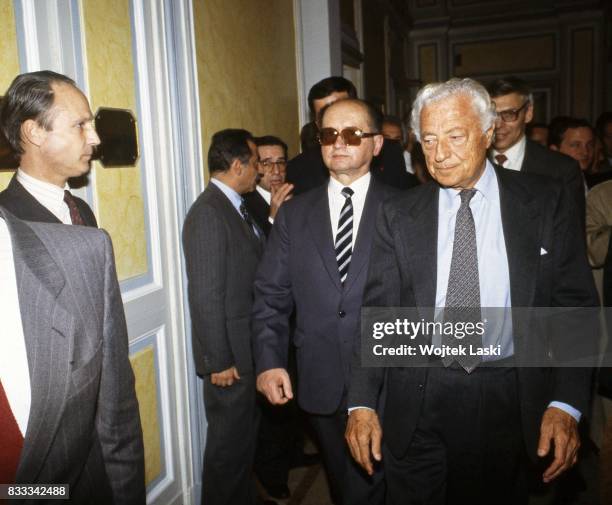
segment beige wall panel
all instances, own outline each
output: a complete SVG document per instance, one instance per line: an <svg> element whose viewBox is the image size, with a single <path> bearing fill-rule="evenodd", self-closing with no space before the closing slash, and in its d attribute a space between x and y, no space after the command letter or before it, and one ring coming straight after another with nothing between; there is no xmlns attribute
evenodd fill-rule
<svg viewBox="0 0 612 505"><path fill-rule="evenodd" d="M437 73L437 48L435 44L431 44L429 45L424 45L419 47L419 77L424 85L438 80Z"/></svg>
<svg viewBox="0 0 612 505"><path fill-rule="evenodd" d="M154 348L150 346L136 353L130 358L135 377L135 386L142 426L145 454L145 479L147 485L161 474L161 454L160 433L158 416L157 385L154 358Z"/></svg>
<svg viewBox="0 0 612 505"><path fill-rule="evenodd" d="M455 66L454 76L468 76L490 74L503 74L515 72L542 70L553 70L555 66L555 42L553 34L542 36L458 44L454 46L454 56L460 56L461 64Z"/></svg>
<svg viewBox="0 0 612 505"><path fill-rule="evenodd" d="M128 0L83 0L83 15L85 22L86 48L90 94L93 112L101 106L131 109L136 116L135 86L129 6ZM96 163L96 186L98 201L98 221L100 226L108 231L112 237L116 258L119 279L124 280L147 272L147 255L143 198L142 194L140 166L105 169Z"/></svg>
<svg viewBox="0 0 612 505"><path fill-rule="evenodd" d="M19 63L17 42L14 13L13 4L13 0L0 0L0 60L1 64L0 79L0 97L4 94L13 79L19 72ZM0 190L3 190L8 184L14 172L13 170L10 171L0 171Z"/></svg>
<svg viewBox="0 0 612 505"><path fill-rule="evenodd" d="M586 29L573 32L572 37L572 83L570 87L572 94L572 101L571 105L572 115L576 117L591 119L592 112L591 107L593 95L593 66L594 62L593 53L593 33L592 29Z"/></svg>
<svg viewBox="0 0 612 505"><path fill-rule="evenodd" d="M203 151L205 160L213 132L226 128L245 128L257 136L267 134L277 135L287 142L291 156L297 155L299 144L299 125L293 14L292 2L287 0L195 0L194 5L195 26ZM208 178L208 171L205 165L205 173Z"/></svg>

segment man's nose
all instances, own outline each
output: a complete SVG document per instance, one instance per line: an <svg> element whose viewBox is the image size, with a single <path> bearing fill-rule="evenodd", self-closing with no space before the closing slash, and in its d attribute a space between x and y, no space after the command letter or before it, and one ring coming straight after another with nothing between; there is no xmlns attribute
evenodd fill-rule
<svg viewBox="0 0 612 505"><path fill-rule="evenodd" d="M88 136L87 141L88 145L92 145L96 146L100 144L101 142L99 137L95 129L91 128L88 132Z"/></svg>
<svg viewBox="0 0 612 505"><path fill-rule="evenodd" d="M436 146L435 153L435 160L439 162L443 161L449 157L449 153L448 144L446 141L439 141Z"/></svg>

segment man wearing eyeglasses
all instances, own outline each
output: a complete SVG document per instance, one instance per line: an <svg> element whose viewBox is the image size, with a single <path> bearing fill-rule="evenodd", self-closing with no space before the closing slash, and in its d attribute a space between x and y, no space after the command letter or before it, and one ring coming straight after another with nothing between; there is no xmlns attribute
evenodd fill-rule
<svg viewBox="0 0 612 505"><path fill-rule="evenodd" d="M276 136L263 136L254 138L258 153L258 182L255 190L244 195L245 205L255 221L264 232L268 236L275 217L281 204L292 196L293 185L286 182L287 154L288 150L285 142Z"/></svg>
<svg viewBox="0 0 612 505"><path fill-rule="evenodd" d="M518 78L512 76L496 80L489 84L487 89L495 105L497 116L492 147L489 152L489 157L492 163L508 169L552 177L561 180L569 192L573 196L584 228L585 203L584 188L581 173L577 163L570 158L549 150L526 138L525 131L527 123L531 122L533 118L533 97L530 89L526 82Z"/></svg>
<svg viewBox="0 0 612 505"><path fill-rule="evenodd" d="M296 324L293 341L297 351L298 387L297 396L299 404L307 413L318 436L334 503L373 505L382 503L384 491L379 472L371 479L352 462L343 436L347 414L346 396L353 345L358 337L360 309L376 216L379 206L393 192L370 175L371 159L380 152L383 142L378 114L365 102L355 99L345 99L334 102L322 111L320 135L321 153L330 175L328 183L296 197L283 204L278 213L256 276L252 329L258 388L272 404L281 405L294 398L294 391L287 370L287 349L290 336L289 319L295 306Z"/></svg>

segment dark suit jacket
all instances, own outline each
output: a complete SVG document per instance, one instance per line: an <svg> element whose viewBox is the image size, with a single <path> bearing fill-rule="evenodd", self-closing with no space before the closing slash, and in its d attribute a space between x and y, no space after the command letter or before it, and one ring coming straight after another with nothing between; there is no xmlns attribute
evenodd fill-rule
<svg viewBox="0 0 612 505"><path fill-rule="evenodd" d="M262 245L226 196L213 183L209 183L205 190L191 207L183 227L183 242L188 282L189 305L192 324L193 351L197 374L201 376L225 370L235 365L242 374L253 370L251 347L250 317L253 298L252 292L255 272L262 250Z"/></svg>
<svg viewBox="0 0 612 505"><path fill-rule="evenodd" d="M120 292L116 276L111 242L107 234L101 230L44 223L26 223L0 207L0 214L7 222L12 237L19 300L31 381L31 410L16 478L16 484L67 483L70 487L70 504L145 504L143 441L133 375L128 358L128 338ZM15 500L10 503L42 503L38 500Z"/></svg>
<svg viewBox="0 0 612 505"><path fill-rule="evenodd" d="M264 233L266 237L269 235L272 225L269 220L269 212L270 206L259 192L256 190L254 191L243 195L244 200L248 211L257 225Z"/></svg>
<svg viewBox="0 0 612 505"><path fill-rule="evenodd" d="M509 268L511 298L513 307L560 307L597 306L597 297L573 205L561 184L548 178L499 169L497 173L499 184L502 222ZM395 307L435 307L436 290L438 203L439 186L432 182L416 188L384 205L377 221L368 279L364 295L364 306ZM541 417L549 402L554 400L567 403L584 413L588 405L590 370L577 368L517 368L523 431L529 454L535 457ZM386 368L387 386L384 422L385 441L390 450L399 457L407 450L419 417L427 376L427 368ZM369 406L375 409L385 374L383 369L354 366L348 406ZM513 317L515 349L519 349L523 326ZM541 256L542 247L549 253Z"/></svg>
<svg viewBox="0 0 612 505"><path fill-rule="evenodd" d="M584 231L585 213L585 189L582 174L579 165L575 160L568 156L545 148L527 138L526 143L525 154L521 170L522 172L547 176L563 181L569 193L574 199L578 213L581 218L581 226Z"/></svg>
<svg viewBox="0 0 612 505"><path fill-rule="evenodd" d="M352 346L358 335L360 310L376 214L381 202L394 192L372 179L368 192L347 277L343 287L340 281L335 255L326 185L285 202L280 208L255 280L255 300L252 323L254 355L257 374L272 368L287 368L287 357L290 328L289 318L295 303L296 325L293 342L296 348L298 372L298 401L307 412L318 414L329 414L336 411L345 397L349 376Z"/></svg>
<svg viewBox="0 0 612 505"><path fill-rule="evenodd" d="M56 216L34 198L17 180L16 175L14 175L6 189L0 193L0 205L2 205L14 215L22 220L38 222L56 223L60 222ZM74 196L77 205L84 222L88 226L97 227L97 221L91 209L86 202L79 198Z"/></svg>

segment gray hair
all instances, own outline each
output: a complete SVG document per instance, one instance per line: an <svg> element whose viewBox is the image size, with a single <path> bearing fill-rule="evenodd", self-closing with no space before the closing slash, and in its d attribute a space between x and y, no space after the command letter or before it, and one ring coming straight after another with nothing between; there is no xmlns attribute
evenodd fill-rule
<svg viewBox="0 0 612 505"><path fill-rule="evenodd" d="M469 78L453 78L445 82L432 83L427 85L420 89L413 104L411 115L411 126L418 140L421 141L420 132L420 118L423 107L432 102L457 95L462 95L466 96L470 99L474 109L480 117L480 122L485 133L494 123L496 118L495 107L487 91L481 84L474 80Z"/></svg>

